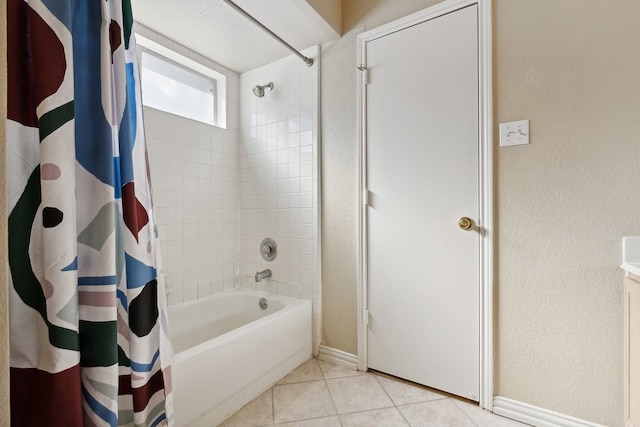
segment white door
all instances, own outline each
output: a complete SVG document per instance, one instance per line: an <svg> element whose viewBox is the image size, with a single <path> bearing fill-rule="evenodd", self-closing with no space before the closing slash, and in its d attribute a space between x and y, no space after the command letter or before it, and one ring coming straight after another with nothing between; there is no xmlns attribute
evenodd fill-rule
<svg viewBox="0 0 640 427"><path fill-rule="evenodd" d="M475 226L466 231L460 228L458 221L465 216L477 223L479 216L479 138L477 5L473 5L367 42L366 47L366 65L368 72L366 91L366 184L369 193L367 219L368 367L476 401L479 397L479 303L480 287L479 266L480 234Z"/></svg>

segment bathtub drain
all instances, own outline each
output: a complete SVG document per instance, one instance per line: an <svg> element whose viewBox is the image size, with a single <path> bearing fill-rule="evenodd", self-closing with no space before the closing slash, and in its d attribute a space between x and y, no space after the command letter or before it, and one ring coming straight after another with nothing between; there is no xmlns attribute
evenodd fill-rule
<svg viewBox="0 0 640 427"><path fill-rule="evenodd" d="M268 302L266 298L261 298L259 301L259 306L262 310L266 310L268 306Z"/></svg>

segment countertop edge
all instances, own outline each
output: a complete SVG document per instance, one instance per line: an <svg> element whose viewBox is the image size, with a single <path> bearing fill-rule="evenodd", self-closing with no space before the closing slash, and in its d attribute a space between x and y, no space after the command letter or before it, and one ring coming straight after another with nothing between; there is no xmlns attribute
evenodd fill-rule
<svg viewBox="0 0 640 427"><path fill-rule="evenodd" d="M640 263L624 263L620 265L621 266L619 267L626 271L624 272L635 274L633 275L640 276Z"/></svg>

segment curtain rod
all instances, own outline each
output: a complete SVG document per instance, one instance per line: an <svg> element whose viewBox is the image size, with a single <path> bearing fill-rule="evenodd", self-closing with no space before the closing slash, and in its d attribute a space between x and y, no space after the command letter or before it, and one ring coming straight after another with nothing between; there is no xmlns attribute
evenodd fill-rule
<svg viewBox="0 0 640 427"><path fill-rule="evenodd" d="M293 52L297 56L308 66L312 66L314 62L312 58L307 57L301 53L281 38L276 34L255 18L231 0L222 0L248 19L261 28Z"/></svg>

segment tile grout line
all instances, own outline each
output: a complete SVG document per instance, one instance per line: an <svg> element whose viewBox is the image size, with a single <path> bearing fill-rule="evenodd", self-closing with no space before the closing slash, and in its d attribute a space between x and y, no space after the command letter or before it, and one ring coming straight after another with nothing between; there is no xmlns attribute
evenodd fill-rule
<svg viewBox="0 0 640 427"><path fill-rule="evenodd" d="M474 417L462 407L462 401L455 398L442 395L436 399L432 399L400 405L395 402L390 393L383 384L381 378L387 379L411 386L411 384L371 372L367 373L358 373L358 375L350 375L345 372L343 377L338 373L339 376L328 378L324 371L320 367L319 361L315 357L313 363L321 375L320 378L300 380L285 384L279 384L283 386L288 385L317 382L321 379L329 395L334 411L334 415L326 415L292 421L287 421L284 423L297 423L315 420L321 420L331 416L338 420L338 425L343 427L344 423L342 419L342 415L359 414L393 408L400 413L401 418L408 427L412 425L402 411L401 407L408 407L414 405L446 400L451 402L456 411L460 411L464 414L465 418L469 420L472 426L478 427L482 425L480 421L476 421ZM338 413L337 408L336 401L328 385L329 380L342 380L369 375L374 377L376 382L392 405L387 407L361 410L346 412L343 414ZM272 385L269 391L271 392L271 422L270 426L276 426L275 415L275 387L279 385L277 383ZM331 373L330 369L327 374Z"/></svg>
<svg viewBox="0 0 640 427"><path fill-rule="evenodd" d="M354 375L349 375L342 377L331 378L327 379L325 377L325 384L327 380L334 380L352 378L359 377L370 376L374 377L377 383L381 388L392 404L391 406L386 406L379 408L375 408L355 411L347 412L341 414L339 413L337 414L342 427L342 421L341 416L344 415L372 412L387 409L394 408L400 413L401 417L405 420L406 424L410 427L410 423L406 419L395 402L391 397L387 391L378 380L378 375L368 372L363 372L362 374ZM333 401L333 396L327 384L327 388ZM335 406L335 400L334 403ZM336 409L337 412L337 406Z"/></svg>
<svg viewBox="0 0 640 427"><path fill-rule="evenodd" d="M322 379L315 379L300 381L284 384L280 384L281 386L285 385L300 384L304 383L317 382L322 380L329 395L332 403L335 414L334 416L337 418L340 425L342 427L342 422L340 419L335 402L332 396L327 383L327 379L318 362L317 358L312 358L316 361L316 365L321 374ZM305 418L300 420L290 421L286 423L292 422L297 423L304 421L316 420L329 417L333 415L328 415L326 416L317 417L311 418ZM273 418L273 424L275 427L275 406L276 405L272 404L273 408L272 410ZM279 384L274 384L273 388ZM348 378L346 377L337 377L340 378ZM274 399L272 393L272 401Z"/></svg>
<svg viewBox="0 0 640 427"><path fill-rule="evenodd" d="M271 413L272 425L275 426L275 406L274 389L276 384L274 384L271 388L271 404L272 402Z"/></svg>
<svg viewBox="0 0 640 427"><path fill-rule="evenodd" d="M468 412L464 410L464 408L459 405L455 399L452 399L453 402L455 406L467 416L475 425L479 427L481 425L473 419L470 414L466 413ZM480 409L482 409L481 407Z"/></svg>
<svg viewBox="0 0 640 427"><path fill-rule="evenodd" d="M402 404L403 405L396 404L389 394L384 386L380 381L379 378L384 378L414 387L416 387L401 379L399 380L394 377L390 377L386 375L380 375L373 372L373 375L382 388L389 397L394 404L395 407L410 427L412 425L405 416L400 407L406 407L421 404L428 403L445 400L451 401L455 408L463 413L471 422L474 426L479 427L479 424L461 407L456 403L456 399L448 396L442 395L438 398L421 401L417 402Z"/></svg>
<svg viewBox="0 0 640 427"><path fill-rule="evenodd" d="M411 427L411 425L394 400L389 394L388 392L378 378L378 375L372 374L376 380L376 381L390 400L393 404L395 406L393 406L400 415L407 425L407 426Z"/></svg>
<svg viewBox="0 0 640 427"><path fill-rule="evenodd" d="M328 386L327 379L324 372L320 366L316 358L316 362L323 378L324 383L331 400L336 416L341 427L343 427L342 421L339 414L338 413L334 398Z"/></svg>
<svg viewBox="0 0 640 427"><path fill-rule="evenodd" d="M465 417L471 421L471 423L477 427L479 427L478 423L476 423L474 419L465 411L456 404L455 399L451 398L448 398L456 409L462 413Z"/></svg>

